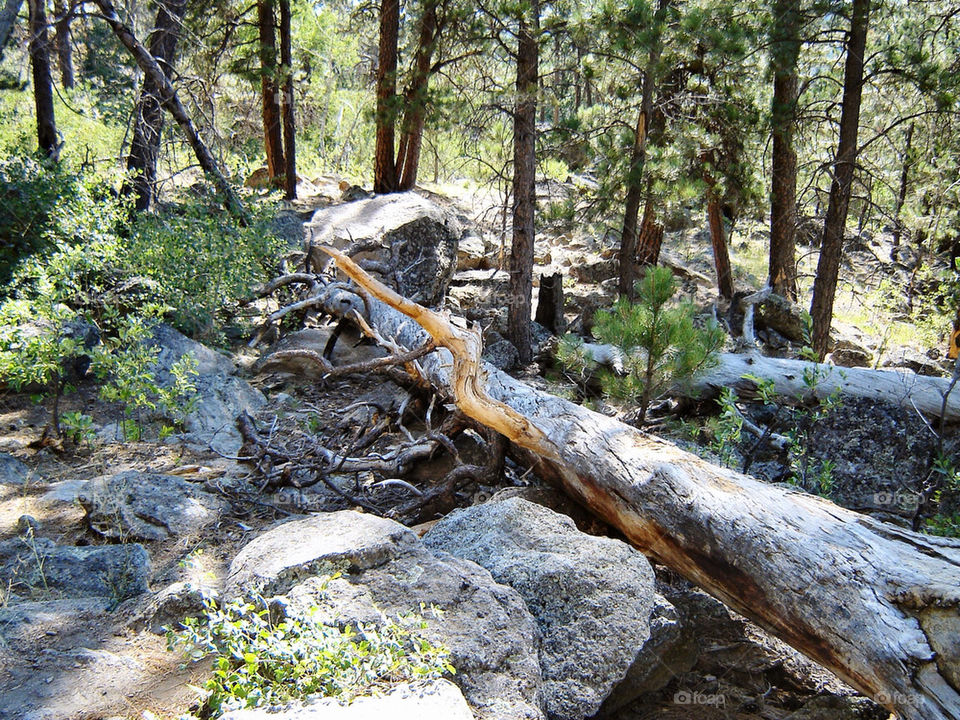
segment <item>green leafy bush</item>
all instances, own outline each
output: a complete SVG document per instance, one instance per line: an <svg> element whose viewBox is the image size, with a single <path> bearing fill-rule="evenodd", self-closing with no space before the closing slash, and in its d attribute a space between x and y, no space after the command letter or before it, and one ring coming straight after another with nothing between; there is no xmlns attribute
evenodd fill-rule
<svg viewBox="0 0 960 720"><path fill-rule="evenodd" d="M601 367L597 369L604 393L612 399L636 401L639 406L638 422L643 422L651 402L661 397L672 388L689 380L713 365L724 338L723 330L714 324L698 328L694 323L694 307L690 302L674 300L677 287L670 268L649 267L637 285L637 302L619 297L611 310L601 310L596 314L593 332L600 341L619 350L615 367ZM568 368L581 372L592 359L583 350L582 340L568 335L560 346L558 357Z"/></svg>
<svg viewBox="0 0 960 720"><path fill-rule="evenodd" d="M414 614L387 619L378 624L360 623L356 631L319 623L310 612L274 621L263 597L251 597L219 606L213 599L206 599L203 619L189 618L184 621L182 630L168 633L168 647L183 651L193 660L212 658L213 675L204 686L206 694L200 713L201 718L215 718L231 710L284 703L313 694L336 698L345 702L398 682L435 678L455 673L445 649L431 644L417 633L426 626L423 618Z"/></svg>

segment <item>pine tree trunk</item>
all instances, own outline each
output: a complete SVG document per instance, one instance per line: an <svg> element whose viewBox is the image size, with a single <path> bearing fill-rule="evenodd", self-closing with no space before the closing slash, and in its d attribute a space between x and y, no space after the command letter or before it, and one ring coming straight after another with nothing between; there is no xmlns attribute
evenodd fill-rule
<svg viewBox="0 0 960 720"><path fill-rule="evenodd" d="M813 324L813 349L822 359L827 353L845 227L849 206L852 182L857 159L857 145L866 41L868 27L870 0L853 0L853 10L845 66L840 132L819 260L814 285L811 313Z"/></svg>
<svg viewBox="0 0 960 720"><path fill-rule="evenodd" d="M714 194L710 193L707 206L708 218L719 293L724 299L731 300L734 295L734 290L732 274L720 200Z"/></svg>
<svg viewBox="0 0 960 720"><path fill-rule="evenodd" d="M129 51L147 78L151 79L156 85L161 104L176 120L194 152L201 167L210 178L222 196L225 207L244 225L249 221L245 209L195 128L172 85L155 59L136 37L131 29L120 20L110 0L94 0L104 18L120 41Z"/></svg>
<svg viewBox="0 0 960 720"><path fill-rule="evenodd" d="M412 189L416 184L426 116L426 94L431 68L432 56L437 42L439 31L437 16L438 0L428 0L425 4L412 76L405 94L405 103L401 137L396 164L396 172L399 178L399 190L404 191Z"/></svg>
<svg viewBox="0 0 960 720"><path fill-rule="evenodd" d="M773 9L774 19L771 48L771 61L774 77L774 89L772 105L772 155L771 212L769 261L769 284L776 293L796 301L796 259L795 255L797 159L793 141L795 132L798 91L797 67L800 49L799 31L801 22L799 0L775 0Z"/></svg>
<svg viewBox="0 0 960 720"><path fill-rule="evenodd" d="M394 150L395 143L396 103L396 80L399 26L399 0L381 0L379 23L379 46L376 91L377 100L376 115L376 140L374 164L374 192L380 194L396 192L398 188Z"/></svg>
<svg viewBox="0 0 960 720"><path fill-rule="evenodd" d="M52 84L49 56L49 42L45 9L45 0L29 0L29 16L30 32L29 51L32 69L39 150L49 157L56 159L59 153L58 138L55 121Z"/></svg>
<svg viewBox="0 0 960 720"><path fill-rule="evenodd" d="M57 0L54 6L56 15L55 28L55 41L62 86L69 89L74 87L75 81L72 54L72 41L70 24L73 18L73 8L69 7L61 0Z"/></svg>
<svg viewBox="0 0 960 720"><path fill-rule="evenodd" d="M620 295L631 299L635 296L634 286L636 278L638 239L637 227L639 211L643 190L643 176L646 157L648 133L653 111L654 81L654 73L661 54L659 28L663 21L669 0L660 0L654 22L658 31L649 52L647 65L643 73L640 108L626 181L627 189L619 255L619 281L618 286Z"/></svg>
<svg viewBox="0 0 960 720"><path fill-rule="evenodd" d="M897 199L894 214L894 225L892 242L893 248L898 248L900 244L903 229L901 217L903 206L907 195L910 167L912 163L912 140L914 132L915 123L911 122L907 130L905 138L905 145Z"/></svg>
<svg viewBox="0 0 960 720"><path fill-rule="evenodd" d="M23 0L5 0L3 8L0 12L0 59L2 59L4 51L14 28Z"/></svg>
<svg viewBox="0 0 960 720"><path fill-rule="evenodd" d="M280 187L285 166L283 152L282 129L277 67L276 26L274 0L257 0L262 104L262 117L265 152L269 177Z"/></svg>
<svg viewBox="0 0 960 720"><path fill-rule="evenodd" d="M156 170L164 121L160 90L155 78L145 75L135 111L133 135L126 168L136 173L132 180L132 185L125 185L123 192L135 192L135 208L139 211L148 211L155 198ZM154 28L149 40L149 51L167 79L171 77L182 22L186 8L186 0L160 0L158 7Z"/></svg>
<svg viewBox="0 0 960 720"><path fill-rule="evenodd" d="M521 18L518 35L516 90L517 99L514 111L514 168L512 189L513 201L513 229L509 268L508 338L518 349L521 364L528 364L532 359L531 313L532 295L532 276L534 253L536 189L535 184L536 162L536 122L538 75L538 51L537 38L539 22L539 0L532 0L529 19Z"/></svg>
<svg viewBox="0 0 960 720"><path fill-rule="evenodd" d="M290 0L279 0L281 60L283 83L282 102L281 106L282 112L283 136L284 180L285 198L291 200L296 198L297 179L296 164L294 100L291 25Z"/></svg>
<svg viewBox="0 0 960 720"><path fill-rule="evenodd" d="M641 268L658 264L664 233L664 225L656 221L650 184L648 181L648 197L646 202L638 242L637 265Z"/></svg>

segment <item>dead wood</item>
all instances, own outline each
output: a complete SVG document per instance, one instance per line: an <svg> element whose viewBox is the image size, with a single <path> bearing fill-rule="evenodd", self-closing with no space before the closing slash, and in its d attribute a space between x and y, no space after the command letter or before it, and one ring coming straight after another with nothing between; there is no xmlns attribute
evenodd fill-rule
<svg viewBox="0 0 960 720"><path fill-rule="evenodd" d="M537 470L622 533L630 542L790 644L890 710L909 720L960 719L960 544L899 529L815 497L762 482L712 464L613 419L529 387L481 363L479 331L456 327L448 318L409 301L372 279L347 257L328 248L340 268L380 302L369 301L368 323L399 346L420 347L428 334L443 349L422 359L422 370L433 385L452 397L463 414L491 428L539 460Z"/></svg>

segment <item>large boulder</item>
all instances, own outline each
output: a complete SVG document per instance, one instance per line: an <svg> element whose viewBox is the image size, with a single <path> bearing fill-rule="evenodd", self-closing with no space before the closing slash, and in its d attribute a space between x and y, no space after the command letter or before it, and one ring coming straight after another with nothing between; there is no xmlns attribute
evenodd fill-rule
<svg viewBox="0 0 960 720"><path fill-rule="evenodd" d="M340 624L378 621L385 614L393 616L433 605L440 613L424 612L427 640L444 645L451 653L450 662L458 671L454 678L480 720L542 720L536 626L519 595L509 587L497 584L485 570L473 563L444 554L432 555L413 532L396 522L352 511L340 511L287 522L250 541L232 561L223 594L228 598L255 592L265 597L285 596L283 602L298 609L319 606L322 621ZM319 578L338 571L342 576L324 585Z"/></svg>
<svg viewBox="0 0 960 720"><path fill-rule="evenodd" d="M404 683L379 696L358 698L348 705L343 705L333 698L319 699L309 703L294 703L278 712L273 712L262 708L233 711L222 716L221 720L380 720L385 717L394 720L428 720L432 718L447 720L473 720L473 715L458 687L447 680L435 680L412 684Z"/></svg>
<svg viewBox="0 0 960 720"><path fill-rule="evenodd" d="M427 532L423 542L433 550L447 552L483 565L500 582L510 586L520 593L537 622L542 635L541 666L544 678L544 702L549 715L571 720L593 716L613 689L623 680L650 636L650 621L655 595L653 570L644 556L621 541L579 533L571 519L518 497L453 511Z"/></svg>
<svg viewBox="0 0 960 720"><path fill-rule="evenodd" d="M119 545L97 546L61 546L48 539L28 536L0 542L0 582L5 587L10 587L17 596L26 596L78 598L87 597L107 597L116 603L147 591L147 585L150 567L148 554L142 545L132 543Z"/></svg>
<svg viewBox="0 0 960 720"><path fill-rule="evenodd" d="M307 248L314 266L321 266L328 258L319 248L323 244L343 249L361 242L367 246L355 259L372 261L381 269L388 269L386 282L400 293L425 305L437 305L443 299L457 265L457 249L462 227L456 217L433 202L413 193L400 193L379 196L319 210L304 227Z"/></svg>
<svg viewBox="0 0 960 720"><path fill-rule="evenodd" d="M216 520L229 506L227 502L179 476L129 470L115 475L96 478L83 484L78 493L78 499L87 513L87 521L92 530L105 537L124 540L153 541L195 533Z"/></svg>
<svg viewBox="0 0 960 720"><path fill-rule="evenodd" d="M161 325L155 329L151 342L159 351L153 371L160 386L169 386L174 380L170 369L186 354L192 355L198 363L195 381L199 402L184 420L185 437L188 441L206 448L209 444L224 454L235 454L241 446L242 439L235 425L236 419L243 411L253 412L267 403L262 393L235 375L237 368L231 359L185 336L169 326Z"/></svg>

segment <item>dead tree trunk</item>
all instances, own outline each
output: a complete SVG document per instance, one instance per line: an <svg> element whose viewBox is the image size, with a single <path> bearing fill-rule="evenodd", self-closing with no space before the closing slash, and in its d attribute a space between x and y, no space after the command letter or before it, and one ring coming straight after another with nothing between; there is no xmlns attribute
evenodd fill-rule
<svg viewBox="0 0 960 720"><path fill-rule="evenodd" d="M960 543L906 531L839 507L817 497L783 489L716 466L613 419L529 387L480 362L480 332L456 328L446 317L410 302L374 280L340 252L329 250L342 270L376 298L368 304L368 321L379 333L406 348L420 348L430 335L444 349L419 361L425 378L452 397L462 413L502 434L539 461L538 470L623 533L637 547L690 579L906 720L960 719Z"/></svg>
<svg viewBox="0 0 960 720"><path fill-rule="evenodd" d="M950 386L950 379L923 376L906 371L840 367L828 364L817 364L800 360L766 357L756 353L743 354L725 353L720 355L720 363L695 381L694 388L700 390L718 390L724 387L746 390L755 389L755 384L742 378L745 373L772 380L777 393L784 396L825 398L837 391L846 396L867 398L909 408L913 407L931 418L938 418L942 411L947 421L960 420L960 391L951 392L944 405L944 397ZM817 380L812 389L803 378L816 376Z"/></svg>
<svg viewBox="0 0 960 720"><path fill-rule="evenodd" d="M124 192L135 192L135 210L147 212L153 202L156 192L156 169L160 148L163 125L163 110L157 83L149 76L145 76L135 110L133 135L126 168L135 174L130 184L124 184ZM167 0L159 2L153 31L149 40L149 51L167 78L171 77L173 64L180 33L180 28L186 9L186 0Z"/></svg>
<svg viewBox="0 0 960 720"><path fill-rule="evenodd" d="M225 207L243 223L248 222L246 211L198 133L170 82L156 60L136 37L131 29L120 20L110 0L95 0L104 18L122 43L132 55L144 74L156 84L162 104L178 123L194 152L201 167L210 178L222 196Z"/></svg>

